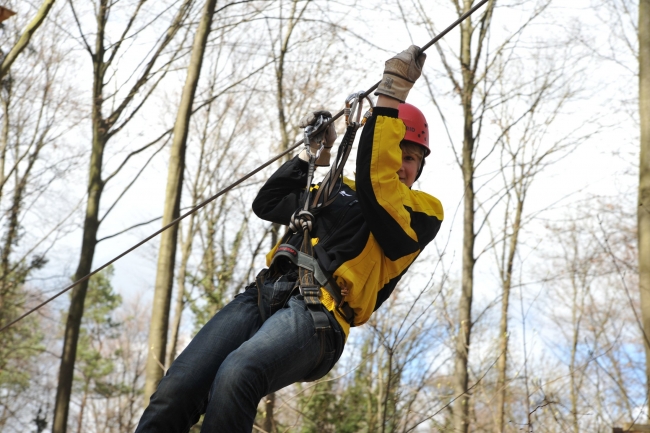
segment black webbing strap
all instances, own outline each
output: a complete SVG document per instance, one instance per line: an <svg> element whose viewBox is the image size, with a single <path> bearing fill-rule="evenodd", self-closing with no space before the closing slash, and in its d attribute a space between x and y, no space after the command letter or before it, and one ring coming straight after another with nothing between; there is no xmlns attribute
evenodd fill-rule
<svg viewBox="0 0 650 433"><path fill-rule="evenodd" d="M320 293L320 287L323 287L330 295L336 304L336 308L349 324L353 326L354 316L354 312L347 302L345 302L341 293L341 289L333 278L321 268L316 259L313 255L309 255L298 250L290 244L280 244L277 249L272 261L272 266L278 260L287 259L293 263L300 270L308 270L313 276L318 284L318 293Z"/></svg>
<svg viewBox="0 0 650 433"><path fill-rule="evenodd" d="M300 292L309 311L311 313L316 331L323 331L330 328L330 323L321 303L320 298L321 294L319 285L315 282L313 269L302 267L298 267L298 283ZM309 229L305 228L304 233L303 241L300 253L313 258L313 252L311 242L311 237L309 234Z"/></svg>
<svg viewBox="0 0 650 433"><path fill-rule="evenodd" d="M264 283L269 274L268 269L264 269L259 272L255 279L255 283L258 290L258 307L263 324L267 320L267 316L262 300L263 300L262 293Z"/></svg>
<svg viewBox="0 0 650 433"><path fill-rule="evenodd" d="M342 185L342 176L344 168L352 148L356 133L359 127L356 123L348 126L337 151L337 156L335 162L325 176L315 194L310 207L310 210L322 209L332 203L337 198L338 190L335 193L334 188L338 186L339 190ZM341 183L336 182L341 178Z"/></svg>

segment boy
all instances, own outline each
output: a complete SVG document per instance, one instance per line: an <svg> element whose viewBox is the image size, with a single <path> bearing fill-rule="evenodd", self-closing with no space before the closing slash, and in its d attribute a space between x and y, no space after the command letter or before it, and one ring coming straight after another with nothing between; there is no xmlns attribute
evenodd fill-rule
<svg viewBox="0 0 650 433"><path fill-rule="evenodd" d="M356 163L356 181L345 179L334 202L316 214L311 233L313 242L317 247L318 266L343 290L344 298L337 304L328 291L321 287L318 312L324 320L316 326L313 312L297 288L297 268L289 263L274 264L206 324L172 365L160 383L141 419L137 432L186 432L205 413L201 432L251 432L259 401L266 395L298 381L320 379L331 369L341 355L350 327L362 325L389 296L399 280L422 250L438 233L444 212L439 201L426 193L410 190L424 167L424 158L429 155L428 126L419 109L403 102L420 74L425 58L414 45L410 48L387 61L381 85L377 89L378 101L362 132ZM285 225L301 204L306 190L308 164L304 153L281 166L262 187L253 203L253 210L260 218ZM298 247L302 242L302 232L298 231L285 242Z"/></svg>

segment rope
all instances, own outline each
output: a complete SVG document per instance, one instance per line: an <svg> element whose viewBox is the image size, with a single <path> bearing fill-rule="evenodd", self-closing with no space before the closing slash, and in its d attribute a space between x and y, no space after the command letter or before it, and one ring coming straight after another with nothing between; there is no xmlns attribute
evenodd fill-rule
<svg viewBox="0 0 650 433"><path fill-rule="evenodd" d="M149 236L82 278L76 281L45 301L23 314L0 329L1 333L13 325L57 298L79 284L83 282L141 246L190 215L201 209L210 203L281 158L294 150L300 145L304 143L303 138L291 147L261 165L247 174L183 214ZM437 42L459 24L490 0L482 0L465 13L420 49L420 54ZM322 125L324 129L339 118L346 112L344 108ZM376 90L381 82L381 80L359 96L359 99L363 99Z"/></svg>

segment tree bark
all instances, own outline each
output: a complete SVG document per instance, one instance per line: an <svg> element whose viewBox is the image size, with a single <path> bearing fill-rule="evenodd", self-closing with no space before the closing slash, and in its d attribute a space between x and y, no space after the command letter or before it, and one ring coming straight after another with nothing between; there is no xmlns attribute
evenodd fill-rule
<svg viewBox="0 0 650 433"><path fill-rule="evenodd" d="M6 153L8 148L10 124L9 117L10 114L9 109L11 97L11 86L9 82L6 86L6 91L7 95L6 98L2 98L3 120L3 125L2 134L0 137L0 202L4 194L5 176Z"/></svg>
<svg viewBox="0 0 650 433"><path fill-rule="evenodd" d="M55 1L56 0L45 0L30 23L26 27L23 33L18 41L11 50L4 58L0 66L0 82L7 74L11 66L16 59L27 46L32 36L44 21Z"/></svg>
<svg viewBox="0 0 650 433"><path fill-rule="evenodd" d="M497 362L497 411L496 432L500 433L504 431L506 392L507 388L506 384L507 380L507 355L509 338L508 323L509 298L512 285L512 275L514 260L518 244L518 237L520 232L523 209L523 198L519 195L523 192L518 191L515 215L509 247L507 260L502 279L503 296L499 339L499 358ZM504 228L506 231L507 224Z"/></svg>
<svg viewBox="0 0 650 433"><path fill-rule="evenodd" d="M99 211L101 198L104 187L104 182L101 178L104 152L108 138L106 125L102 115L103 91L105 69L103 61L105 52L104 41L104 31L108 14L107 7L107 0L102 0L98 9L97 18L97 33L93 65L92 146L87 193L88 197L84 222L81 252L77 270L74 277L75 281L91 273L93 259L97 242L97 234L99 227ZM79 332L84 309L84 304L88 286L88 279L73 289L66 325L55 404L52 433L66 433L67 423Z"/></svg>
<svg viewBox="0 0 650 433"><path fill-rule="evenodd" d="M10 113L9 108L11 96L11 86L7 85L6 94L6 98L2 98L3 112L3 131L0 140L0 203L2 200L5 182L5 164L6 156L9 140L9 130L10 126L9 117ZM4 325L5 308L5 299L8 293L6 288L9 266L5 264L5 255L8 262L9 250L7 247L13 245L5 241L5 247L2 251L2 267L0 271L2 278L0 282L0 324ZM7 241L11 238L7 235Z"/></svg>
<svg viewBox="0 0 650 433"><path fill-rule="evenodd" d="M185 294L185 282L187 271L187 264L190 258L193 241L195 214L192 214L189 219L187 233L187 237L183 243L180 268L177 280L178 287L174 315L174 319L172 325L172 333L170 338L171 342L169 351L167 357L166 365L171 365L176 356L179 330L182 317L183 308L185 304L184 300Z"/></svg>
<svg viewBox="0 0 650 433"><path fill-rule="evenodd" d="M162 224L166 225L179 216L183 177L186 144L192 107L200 73L206 44L217 0L206 0L200 23L195 36L189 67L173 132L174 137L170 157L165 203ZM161 235L152 314L149 338L149 352L146 369L145 392L145 407L149 400L163 374L163 362L165 358L170 305L173 282L178 229L175 225Z"/></svg>
<svg viewBox="0 0 650 433"><path fill-rule="evenodd" d="M475 159L476 136L474 134L474 123L473 98L477 83L476 73L483 49L486 42L485 37L490 26L495 0L490 0L476 27L473 23L471 17L465 19L461 25L460 53L459 58L462 77L462 86L459 90L464 121L463 128L463 141L460 164L464 183L463 222L463 237L461 275L461 290L458 311L458 327L457 331L454 370L454 391L457 398L452 407L453 428L455 433L467 433L469 424L469 378L468 363L472 329L473 273L476 261L474 249L477 234L474 226L476 213L475 205L476 195L474 180L476 168ZM475 0L464 0L459 15L470 10ZM478 35L473 47L472 38L478 28Z"/></svg>
<svg viewBox="0 0 650 433"><path fill-rule="evenodd" d="M637 212L638 224L638 235L639 285L643 322L646 359L646 395L650 395L650 0L639 0L639 22L638 26L639 48L639 100L640 140L639 188L638 197L639 203ZM650 418L650 399L648 403L648 413Z"/></svg>
<svg viewBox="0 0 650 433"><path fill-rule="evenodd" d="M579 287L575 282L575 276L572 276L573 299L572 306L572 321L573 329L571 345L569 373L570 371L570 390L571 412L571 422L573 433L579 433L578 393L578 388L576 380L576 364L580 334L580 330L578 306L578 295Z"/></svg>
<svg viewBox="0 0 650 433"><path fill-rule="evenodd" d="M461 24L461 50L460 54L463 82L463 87L461 91L461 101L464 118L462 158L462 172L464 184L463 221L463 232L461 290L459 305L458 332L456 338L455 373L455 394L460 396L454 403L453 407L454 431L458 433L466 433L468 429L469 398L467 394L468 386L468 360L472 322L471 312L473 295L473 272L475 264L474 248L476 236L474 226L475 217L474 164L474 152L475 138L473 132L473 119L472 98L475 84L471 64L471 38L473 30L473 25L470 17ZM464 0L464 10L469 10L472 4L472 0Z"/></svg>
<svg viewBox="0 0 650 433"><path fill-rule="evenodd" d="M263 425L262 427L265 432L270 433L275 432L274 407L275 399L275 393L270 393L272 394L267 395L265 399L265 415Z"/></svg>
<svg viewBox="0 0 650 433"><path fill-rule="evenodd" d="M193 240L196 233L196 220L197 214L195 213L189 216L187 232L187 237L183 241L183 234L179 226L180 234L180 243L182 244L181 259L177 281L178 287L174 310L170 340L170 346L168 352L166 365L171 365L176 356L179 330L185 303L185 282L187 275L187 266L192 252ZM206 144L209 133L209 114L212 110L210 104L207 108L207 113L201 138L201 146L199 156L199 161L192 187L192 203L198 203L202 196L201 192L204 188L203 181L204 177L210 178L210 175L205 176L206 167L204 165L206 157ZM211 90L210 97L213 96Z"/></svg>
<svg viewBox="0 0 650 433"><path fill-rule="evenodd" d="M84 414L87 401L90 378L89 380L88 378L84 384L83 390L83 394L80 406L77 422L77 433L82 433L83 421Z"/></svg>
<svg viewBox="0 0 650 433"><path fill-rule="evenodd" d="M74 372L74 365L81 322L84 306L84 302L88 286L87 279L73 289L64 338L64 344L59 375L54 415L53 433L65 433ZM98 218L100 201L103 190L103 182L100 176L105 142L101 136L95 136L93 146L85 221L84 222L82 245L79 264L74 279L78 280L90 273L96 245L99 222Z"/></svg>

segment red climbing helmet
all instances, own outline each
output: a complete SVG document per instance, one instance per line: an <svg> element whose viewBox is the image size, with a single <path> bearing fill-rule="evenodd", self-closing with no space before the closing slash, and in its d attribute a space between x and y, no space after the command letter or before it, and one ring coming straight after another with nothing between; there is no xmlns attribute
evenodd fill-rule
<svg viewBox="0 0 650 433"><path fill-rule="evenodd" d="M424 156L425 158L430 154L428 124L424 115L418 108L408 103L401 103L398 108L399 112L398 117L404 122L406 129L404 140L414 143L423 147L424 149Z"/></svg>

